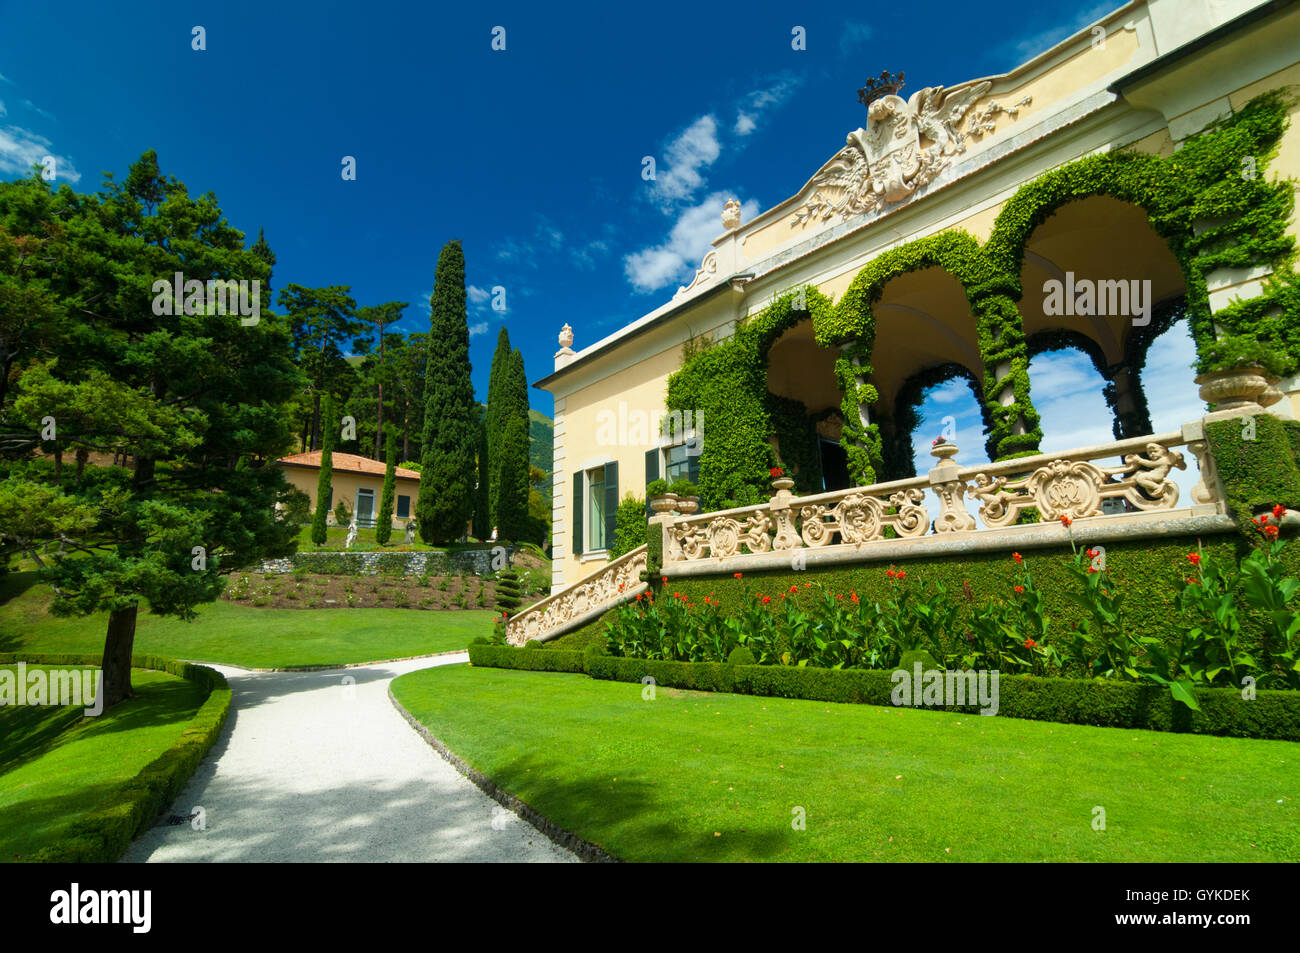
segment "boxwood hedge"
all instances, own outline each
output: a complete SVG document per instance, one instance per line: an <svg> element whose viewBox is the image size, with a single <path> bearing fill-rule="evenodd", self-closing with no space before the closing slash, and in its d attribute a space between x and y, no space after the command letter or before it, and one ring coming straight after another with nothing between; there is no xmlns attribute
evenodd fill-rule
<svg viewBox="0 0 1300 953"><path fill-rule="evenodd" d="M176 742L73 824L59 843L42 849L25 859L36 862L104 863L118 861L133 838L153 822L160 812L178 795L219 735L229 712L231 691L224 677L214 669L153 655L132 655L132 667L162 671L194 682L207 691L207 697ZM97 666L103 663L100 655L0 653L0 664L14 664L20 661L46 665Z"/></svg>
<svg viewBox="0 0 1300 953"><path fill-rule="evenodd" d="M1236 689L1203 689L1195 692L1201 711L1193 711L1173 701L1168 691L1160 686L1115 681L1007 676L999 679L999 715L1030 720L1200 734L1300 741L1300 692L1260 691L1248 702ZM512 647L479 645L469 647L472 665L538 671L584 672L597 679L638 683L648 676L659 686L701 691L717 691L842 703L891 705L892 684L890 671L836 670L807 667L652 661L572 651L530 652ZM946 711L978 712L978 706L945 706Z"/></svg>

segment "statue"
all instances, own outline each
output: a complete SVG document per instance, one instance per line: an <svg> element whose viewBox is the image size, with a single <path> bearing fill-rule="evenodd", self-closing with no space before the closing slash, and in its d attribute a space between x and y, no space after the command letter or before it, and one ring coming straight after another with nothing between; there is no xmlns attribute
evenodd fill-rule
<svg viewBox="0 0 1300 953"><path fill-rule="evenodd" d="M358 529L355 514L349 524L348 533L345 542L345 549L350 549L357 539Z"/></svg>
<svg viewBox="0 0 1300 953"><path fill-rule="evenodd" d="M415 541L416 524L414 519L408 519L405 529L405 541L407 545L413 545Z"/></svg>
<svg viewBox="0 0 1300 953"><path fill-rule="evenodd" d="M741 205L738 200L731 198L725 203L721 218L724 229L730 231L739 227L741 219Z"/></svg>

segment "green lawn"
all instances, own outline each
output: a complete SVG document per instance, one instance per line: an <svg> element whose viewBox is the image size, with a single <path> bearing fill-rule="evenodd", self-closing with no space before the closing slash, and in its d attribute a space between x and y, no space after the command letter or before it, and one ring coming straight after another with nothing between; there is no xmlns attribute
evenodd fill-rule
<svg viewBox="0 0 1300 953"><path fill-rule="evenodd" d="M83 717L81 708L37 707L0 707L0 861L11 862L57 841L67 828L174 743L204 700L203 690L193 682L157 671L133 670L132 679L135 695L97 717Z"/></svg>
<svg viewBox="0 0 1300 953"><path fill-rule="evenodd" d="M411 672L392 683L395 697L459 756L556 823L624 859L647 861L1300 861L1300 744L1236 739L1077 726L916 710L658 689L655 701L642 700L642 685L601 681L578 675L453 666ZM1105 808L1106 831L1093 830L1094 807ZM806 811L806 830L793 830L796 807Z"/></svg>
<svg viewBox="0 0 1300 953"><path fill-rule="evenodd" d="M463 649L474 636L491 634L493 610L432 611L393 609L267 609L246 607L220 601L200 607L198 618L192 622L140 612L134 651L202 662L221 662L253 668L272 668L359 663ZM0 652L102 653L108 615L59 619L48 614L49 589L34 582L32 573L0 577Z"/></svg>

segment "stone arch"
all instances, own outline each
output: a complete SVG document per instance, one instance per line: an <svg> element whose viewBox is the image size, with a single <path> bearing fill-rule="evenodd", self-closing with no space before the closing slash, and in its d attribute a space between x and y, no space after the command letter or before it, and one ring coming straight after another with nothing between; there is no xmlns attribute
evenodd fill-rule
<svg viewBox="0 0 1300 953"><path fill-rule="evenodd" d="M972 370L961 364L945 362L919 370L908 377L895 395L893 406L893 432L882 437L882 451L886 480L903 479L916 476L912 447L912 437L919 422L916 411L931 388L953 379L962 379L968 386L976 401L982 404L982 387Z"/></svg>
<svg viewBox="0 0 1300 953"><path fill-rule="evenodd" d="M872 382L872 358L877 341L880 302L889 283L910 273L938 268L956 280L966 297L965 309L973 327L977 351L967 359L979 365L982 410L987 431L986 450L991 460L1035 452L1041 438L1037 414L1029 397L1028 359L1022 325L1011 294L1019 286L994 268L976 239L964 230L952 230L904 244L877 257L858 273L841 299L833 320L817 328L819 343L841 345L845 359L839 373L844 394L845 439L874 453L873 468L883 463L880 428L870 420L870 408L881 396ZM851 461L855 449L845 442Z"/></svg>

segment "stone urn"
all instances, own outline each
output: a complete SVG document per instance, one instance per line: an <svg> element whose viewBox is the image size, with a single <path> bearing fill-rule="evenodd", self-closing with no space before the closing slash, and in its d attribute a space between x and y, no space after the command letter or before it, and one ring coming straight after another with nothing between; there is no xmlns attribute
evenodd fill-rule
<svg viewBox="0 0 1300 953"><path fill-rule="evenodd" d="M955 443L945 441L945 442L934 444L931 449L930 454L941 461L945 461L955 457L959 450Z"/></svg>
<svg viewBox="0 0 1300 953"><path fill-rule="evenodd" d="M651 509L657 513L667 513L672 511L677 508L678 503L678 499L675 494L670 493L657 497L651 498L650 503Z"/></svg>
<svg viewBox="0 0 1300 953"><path fill-rule="evenodd" d="M1266 375L1267 371L1261 366L1252 364L1240 367L1203 373L1195 378L1201 399L1216 406L1216 410L1232 410L1253 404L1267 406L1277 402L1283 396Z"/></svg>
<svg viewBox="0 0 1300 953"><path fill-rule="evenodd" d="M772 485L775 490L780 491L788 491L792 489L795 484L793 479L788 476L783 475L772 479Z"/></svg>
<svg viewBox="0 0 1300 953"><path fill-rule="evenodd" d="M699 496L685 496L683 497L678 497L676 508L679 513L683 515L689 515L695 513L699 510Z"/></svg>

